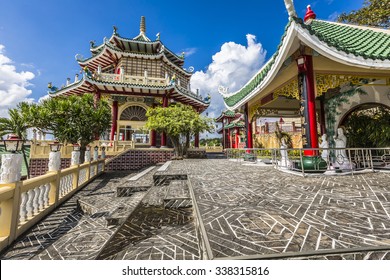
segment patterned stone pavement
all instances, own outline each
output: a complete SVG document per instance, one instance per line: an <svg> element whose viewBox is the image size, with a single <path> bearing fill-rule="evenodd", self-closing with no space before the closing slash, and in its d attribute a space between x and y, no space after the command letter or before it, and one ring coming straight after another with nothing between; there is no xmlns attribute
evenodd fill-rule
<svg viewBox="0 0 390 280"><path fill-rule="evenodd" d="M390 259L390 173L370 173L351 176L331 176L301 177L281 172L271 167L244 165L224 159L183 160L173 162L165 172L153 170L134 182L127 180L132 176L128 173L107 173L87 186L50 215L0 255L1 259L177 259L225 258L260 259L264 258L287 259Z"/></svg>
<svg viewBox="0 0 390 280"><path fill-rule="evenodd" d="M299 176L283 173L270 167L246 166L222 160L198 161L186 161L186 167L190 172L189 178L192 183L199 208L205 227L214 258L262 255L273 255L294 252L298 254L330 250L357 248L371 246L385 246L390 251L390 173L368 173L363 175L330 177L324 176L303 178ZM364 255L380 256L368 252ZM387 253L382 257L389 258Z"/></svg>

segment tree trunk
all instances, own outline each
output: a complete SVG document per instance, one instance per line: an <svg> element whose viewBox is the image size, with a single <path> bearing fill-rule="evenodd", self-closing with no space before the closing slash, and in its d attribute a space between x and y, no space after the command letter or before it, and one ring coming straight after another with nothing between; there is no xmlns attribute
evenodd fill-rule
<svg viewBox="0 0 390 280"><path fill-rule="evenodd" d="M186 139L185 144L183 148L183 156L187 156L187 152L190 145L190 133L187 133L186 135Z"/></svg>
<svg viewBox="0 0 390 280"><path fill-rule="evenodd" d="M183 152L182 147L181 145L178 137L170 137L171 140L174 147L175 157L176 158L178 159L183 157Z"/></svg>
<svg viewBox="0 0 390 280"><path fill-rule="evenodd" d="M80 148L80 164L84 163L85 159L85 155L86 147L85 145L81 145Z"/></svg>

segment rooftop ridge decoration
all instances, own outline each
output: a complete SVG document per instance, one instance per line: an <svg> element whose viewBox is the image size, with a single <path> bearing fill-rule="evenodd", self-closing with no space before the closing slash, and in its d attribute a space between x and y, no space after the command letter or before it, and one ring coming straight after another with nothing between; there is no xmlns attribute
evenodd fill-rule
<svg viewBox="0 0 390 280"><path fill-rule="evenodd" d="M294 5L293 0L284 0L285 5L290 18L297 17L296 11Z"/></svg>
<svg viewBox="0 0 390 280"><path fill-rule="evenodd" d="M387 69L390 67L390 34L381 29L373 28L363 28L321 20L312 19L314 12L310 14L310 24L305 24L303 20L291 15L280 43L275 53L247 83L237 91L228 94L227 88L221 86L217 89L224 98L224 102L228 109L235 109L241 105L257 91L268 83L270 74L274 75L281 68L280 59L287 59L287 49L291 43L293 37L298 36L304 43L323 55L333 57L337 61L341 61L348 64L366 68ZM294 11L293 6L287 8L290 16ZM285 0L285 4L292 5L292 1ZM277 60L277 65L274 64ZM280 57L281 53L283 57Z"/></svg>

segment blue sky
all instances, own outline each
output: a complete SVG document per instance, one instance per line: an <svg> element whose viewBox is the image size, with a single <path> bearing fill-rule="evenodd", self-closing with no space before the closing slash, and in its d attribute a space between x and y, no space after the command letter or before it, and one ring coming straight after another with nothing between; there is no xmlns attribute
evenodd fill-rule
<svg viewBox="0 0 390 280"><path fill-rule="evenodd" d="M199 88L203 96L210 92L213 98L210 110L211 116L217 115L223 107L220 97L217 97L217 85L222 84L232 90L237 89L249 79L273 53L278 45L288 18L283 0L210 1L159 1L135 0L87 1L63 0L7 1L3 0L0 5L0 115L5 115L8 108L23 100L37 101L46 94L48 81L59 87L65 83L67 77L73 78L80 69L74 58L77 53L89 58L89 40L95 40L99 45L105 37L111 37L113 24L118 27L118 32L121 36L131 38L139 34L140 16L146 16L146 32L149 38L154 39L156 34L160 32L162 42L175 53L187 52L185 67L193 66L195 70L192 89ZM319 19L332 20L341 12L357 9L362 6L363 0L338 1L332 0L296 0L294 3L298 16L303 17L309 3Z"/></svg>

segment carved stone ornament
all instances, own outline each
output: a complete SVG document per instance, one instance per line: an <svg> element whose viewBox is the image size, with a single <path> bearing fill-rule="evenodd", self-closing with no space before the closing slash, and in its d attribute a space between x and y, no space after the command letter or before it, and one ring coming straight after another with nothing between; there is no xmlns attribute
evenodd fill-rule
<svg viewBox="0 0 390 280"><path fill-rule="evenodd" d="M72 167L74 165L78 165L80 161L80 152L78 151L72 151L71 156L71 163Z"/></svg>
<svg viewBox="0 0 390 280"><path fill-rule="evenodd" d="M49 157L49 162L48 164L49 172L52 171L56 171L60 170L61 164L61 153L59 152L50 152Z"/></svg>
<svg viewBox="0 0 390 280"><path fill-rule="evenodd" d="M18 181L20 181L21 176L22 160L22 155L20 154L3 154L1 158L1 162L0 183L12 183Z"/></svg>
<svg viewBox="0 0 390 280"><path fill-rule="evenodd" d="M90 151L85 151L85 157L84 162L90 162L91 160L91 155Z"/></svg>

